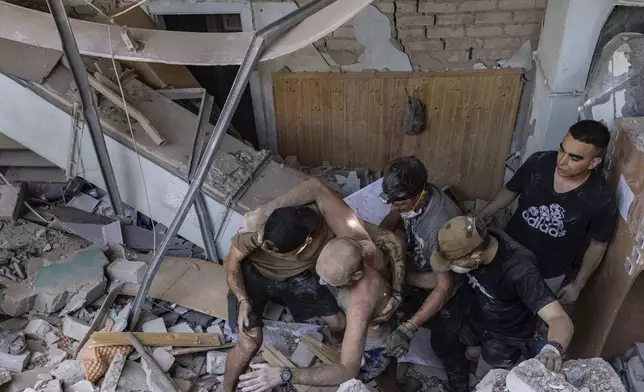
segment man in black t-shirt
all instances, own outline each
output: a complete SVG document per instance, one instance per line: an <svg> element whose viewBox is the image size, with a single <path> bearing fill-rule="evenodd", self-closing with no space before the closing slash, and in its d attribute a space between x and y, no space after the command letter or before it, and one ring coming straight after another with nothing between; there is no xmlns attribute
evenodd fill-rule
<svg viewBox="0 0 644 392"><path fill-rule="evenodd" d="M538 271L536 256L500 230L488 230L478 218L461 216L447 221L438 233L438 246L431 258L431 266L436 271L450 270L456 273L466 275L472 288L468 297L469 308L466 314L461 334L462 343L472 346L480 346L481 350L476 376L481 379L492 368L510 368L518 361L533 333L536 321L535 313L549 326L548 342L536 357L552 370L559 371L561 367L561 356L571 340L574 328L571 320L544 281ZM458 295L462 295L467 291L460 289Z"/></svg>
<svg viewBox="0 0 644 392"><path fill-rule="evenodd" d="M536 152L525 162L506 185L477 216L482 219L489 217L508 205L519 196L518 208L505 229L508 234L537 256L541 274L551 289L556 292L562 303L576 302L580 292L601 261L614 228L616 207L613 196L597 168L610 139L609 131L603 124L592 120L583 120L572 126L561 144L559 151ZM574 280L561 289L566 271L581 260L581 266Z"/></svg>

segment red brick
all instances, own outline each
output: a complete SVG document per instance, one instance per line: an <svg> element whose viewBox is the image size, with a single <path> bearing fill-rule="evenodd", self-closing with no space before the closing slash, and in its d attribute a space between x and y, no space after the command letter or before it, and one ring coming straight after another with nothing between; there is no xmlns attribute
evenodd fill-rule
<svg viewBox="0 0 644 392"><path fill-rule="evenodd" d="M357 40L353 39L338 39L335 38L331 39L327 39L326 44L327 50L338 50L357 51L362 49L363 45L358 42Z"/></svg>
<svg viewBox="0 0 644 392"><path fill-rule="evenodd" d="M483 46L483 40L474 38L449 38L444 40L445 42L445 50L465 49L474 48L479 48Z"/></svg>
<svg viewBox="0 0 644 392"><path fill-rule="evenodd" d="M539 31L540 27L540 24L517 24L505 26L505 34L512 36L527 36Z"/></svg>
<svg viewBox="0 0 644 392"><path fill-rule="evenodd" d="M422 41L412 41L404 43L405 51L439 51L443 50L443 43L439 40L426 40Z"/></svg>
<svg viewBox="0 0 644 392"><path fill-rule="evenodd" d="M485 11L494 10L496 7L497 0L468 0L459 5L458 10L462 12L470 12Z"/></svg>
<svg viewBox="0 0 644 392"><path fill-rule="evenodd" d="M457 12L458 4L454 3L436 3L430 0L424 0L418 5L419 12L428 13L452 13Z"/></svg>
<svg viewBox="0 0 644 392"><path fill-rule="evenodd" d="M486 49L502 49L504 48L515 49L520 47L522 42L520 38L488 38L483 41L482 47Z"/></svg>
<svg viewBox="0 0 644 392"><path fill-rule="evenodd" d="M482 26L478 27L467 27L467 35L471 37L484 37L499 36L503 35L503 28L500 26Z"/></svg>
<svg viewBox="0 0 644 392"><path fill-rule="evenodd" d="M436 20L436 25L461 25L470 24L474 22L475 16L472 14L467 14L441 14L437 15Z"/></svg>
<svg viewBox="0 0 644 392"><path fill-rule="evenodd" d="M434 26L434 15L425 15L419 14L417 15L408 15L400 16L396 18L397 25L400 27L423 26Z"/></svg>
<svg viewBox="0 0 644 392"><path fill-rule="evenodd" d="M498 6L499 9L506 9L510 10L521 9L531 9L535 8L535 0L500 0Z"/></svg>
<svg viewBox="0 0 644 392"><path fill-rule="evenodd" d="M426 32L424 28L401 29L400 29L399 27L398 32L398 38L401 39L411 39L422 38L422 39L426 38Z"/></svg>
<svg viewBox="0 0 644 392"><path fill-rule="evenodd" d="M393 14L395 11L395 6L393 2L387 2L381 1L373 4L380 10L380 12L387 14Z"/></svg>
<svg viewBox="0 0 644 392"><path fill-rule="evenodd" d="M511 58L515 53L517 49L475 49L473 53L473 60L503 60Z"/></svg>
<svg viewBox="0 0 644 392"><path fill-rule="evenodd" d="M333 38L334 37L345 38L355 38L355 33L353 27L341 27L337 29L332 33Z"/></svg>
<svg viewBox="0 0 644 392"><path fill-rule="evenodd" d="M396 6L396 10L397 12L406 13L414 13L418 12L418 5L416 1L398 1L394 3Z"/></svg>
<svg viewBox="0 0 644 392"><path fill-rule="evenodd" d="M426 36L429 38L457 38L465 36L465 31L463 27L429 27L427 29Z"/></svg>
<svg viewBox="0 0 644 392"><path fill-rule="evenodd" d="M514 21L521 23L527 23L534 22L541 23L545 15L545 11L541 10L534 10L530 11L514 11Z"/></svg>
<svg viewBox="0 0 644 392"><path fill-rule="evenodd" d="M477 13L475 23L478 24L505 24L510 23L510 24L514 23L513 18L513 14L510 12L493 12L491 13Z"/></svg>

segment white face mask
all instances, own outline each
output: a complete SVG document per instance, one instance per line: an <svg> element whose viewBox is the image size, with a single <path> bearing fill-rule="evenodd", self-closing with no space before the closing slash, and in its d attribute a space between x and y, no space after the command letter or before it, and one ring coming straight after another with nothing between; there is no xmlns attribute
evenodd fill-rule
<svg viewBox="0 0 644 392"><path fill-rule="evenodd" d="M450 265L449 267L451 271L452 271L458 274L465 274L475 269L475 267L469 268L454 265Z"/></svg>
<svg viewBox="0 0 644 392"><path fill-rule="evenodd" d="M399 213L402 218L405 219L409 219L414 218L422 214L422 209L417 211L411 210L413 211L403 212Z"/></svg>

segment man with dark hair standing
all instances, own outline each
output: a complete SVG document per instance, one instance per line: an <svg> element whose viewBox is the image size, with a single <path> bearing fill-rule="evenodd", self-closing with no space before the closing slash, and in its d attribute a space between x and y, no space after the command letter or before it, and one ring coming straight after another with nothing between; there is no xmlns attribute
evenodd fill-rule
<svg viewBox="0 0 644 392"><path fill-rule="evenodd" d="M523 164L506 185L477 216L484 220L493 215L519 197L518 207L504 231L536 255L539 261L541 274L551 289L556 292L562 303L571 303L576 301L580 292L599 264L603 257L614 228L616 207L613 196L598 169L604 152L610 140L610 133L603 124L592 120L584 120L573 125L560 145L559 152L551 151L535 153ZM582 264L575 279L562 288L567 269L580 260Z"/></svg>
<svg viewBox="0 0 644 392"><path fill-rule="evenodd" d="M455 392L464 392L469 390L469 382L467 364L452 361L455 355L454 346L458 344L458 335L460 324L460 313L457 298L449 300L452 295L453 277L448 271L433 271L430 265L430 257L436 246L437 233L446 221L463 213L443 191L428 183L427 170L423 163L413 156L394 159L385 170L383 178L381 199L384 203L391 204L391 211L383 220L379 226L394 232L400 228L404 229L407 241L407 257L408 261L406 297L403 306L406 319L389 337L385 353L400 358L407 353L411 339L420 326L426 325L431 331L431 341L432 347L446 369L451 387Z"/></svg>
<svg viewBox="0 0 644 392"><path fill-rule="evenodd" d="M462 216L450 220L443 225L438 234L438 245L431 258L432 267L435 271L448 270L467 276L473 291L461 331L462 343L472 346L481 346L481 351L476 376L480 380L493 368L510 369L519 359L534 331L537 314L548 326L548 341L536 357L549 369L558 372L561 368L562 356L572 337L574 330L572 322L540 275L536 256L500 230L486 229L484 224L476 218ZM465 345L458 351L465 360Z"/></svg>

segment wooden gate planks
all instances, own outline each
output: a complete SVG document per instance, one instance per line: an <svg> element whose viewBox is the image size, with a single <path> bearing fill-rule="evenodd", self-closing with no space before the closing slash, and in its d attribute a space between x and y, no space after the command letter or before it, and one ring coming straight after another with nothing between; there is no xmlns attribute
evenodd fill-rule
<svg viewBox="0 0 644 392"><path fill-rule="evenodd" d="M301 164L312 167L321 165L325 160L337 166L350 167L366 167L375 171L383 169L393 158L414 154L426 164L431 181L439 185L449 184L456 187L464 197L490 199L501 187L521 91L521 69L503 69L461 72L423 73L333 74L325 73L275 73L273 78L279 152L282 156L297 155ZM407 94L416 95L426 104L426 129L418 135L408 136L401 130Z"/></svg>

